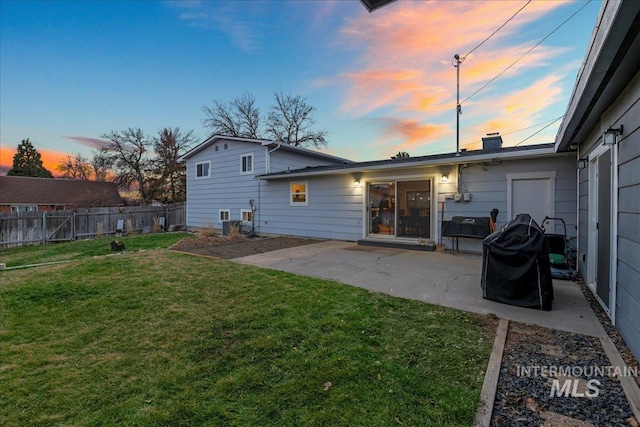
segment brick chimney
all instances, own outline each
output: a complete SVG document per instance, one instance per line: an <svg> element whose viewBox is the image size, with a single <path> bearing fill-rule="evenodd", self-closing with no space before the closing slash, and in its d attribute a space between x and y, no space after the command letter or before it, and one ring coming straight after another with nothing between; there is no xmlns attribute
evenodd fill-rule
<svg viewBox="0 0 640 427"><path fill-rule="evenodd" d="M498 131L493 133L488 133L487 136L482 138L483 146L483 151L498 151L502 149L502 139Z"/></svg>

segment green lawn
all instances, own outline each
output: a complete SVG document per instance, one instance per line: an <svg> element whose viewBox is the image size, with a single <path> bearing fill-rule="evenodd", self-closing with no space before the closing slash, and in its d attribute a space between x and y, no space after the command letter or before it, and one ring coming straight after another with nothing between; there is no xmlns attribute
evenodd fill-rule
<svg viewBox="0 0 640 427"><path fill-rule="evenodd" d="M126 253L119 256L87 258L63 264L0 272L0 426L90 425L335 426L403 425L407 426L472 425L492 341L476 315L370 292L342 284L166 251L162 249ZM61 253L86 252L77 243L56 245ZM12 250L0 252L0 258L13 259ZM135 237L126 244L135 247Z"/></svg>
<svg viewBox="0 0 640 427"><path fill-rule="evenodd" d="M7 249L0 249L0 262L5 263L7 267L12 267L52 262L75 260L103 255L114 254L110 246L110 241L117 240L124 243L127 251L133 251L168 247L187 236L193 236L189 233L178 232L174 233L159 233L139 235L131 235L119 237L107 237L69 242L51 243L44 245L33 245Z"/></svg>

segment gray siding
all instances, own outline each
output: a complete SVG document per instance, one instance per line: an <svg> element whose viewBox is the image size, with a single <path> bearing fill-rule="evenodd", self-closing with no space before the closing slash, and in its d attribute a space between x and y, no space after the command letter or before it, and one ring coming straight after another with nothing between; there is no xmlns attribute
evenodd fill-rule
<svg viewBox="0 0 640 427"><path fill-rule="evenodd" d="M625 134L618 144L618 244L616 304L616 325L627 343L636 356L640 355L640 201L640 103L636 103L619 121L625 125ZM636 84L636 96L640 91L640 85Z"/></svg>
<svg viewBox="0 0 640 427"><path fill-rule="evenodd" d="M295 182L303 181L308 183L308 206L290 206L289 200L291 180L273 180L261 182L259 224L261 233L277 234L345 240L356 240L362 237L363 223L363 188L354 188L353 183L353 177L346 175L333 175L309 178L301 178Z"/></svg>
<svg viewBox="0 0 640 427"><path fill-rule="evenodd" d="M454 216L472 216L487 217L492 209L497 208L499 212L496 225L499 229L509 221L507 209L507 174L512 173L547 171L556 171L555 190L555 216L564 219L567 225L567 234L571 237L576 236L576 191L575 158L566 156L552 158L504 161L499 164L473 165L462 170L462 178L460 191L471 193L472 197L471 202L456 202L452 200L446 200L445 204L444 219L447 220ZM459 238L459 246L461 250L477 252L482 252L482 240L466 239ZM450 239L444 238L443 243L451 247Z"/></svg>
<svg viewBox="0 0 640 427"><path fill-rule="evenodd" d="M192 227L205 227L212 226L220 229L219 209L229 209L231 220L241 220L241 209L250 209L249 199L257 200L258 194L258 187L255 175L265 172L265 148L257 143L228 141L226 151L224 147L225 141L221 141L196 154L187 161L187 226ZM211 161L210 178L195 179L196 162ZM241 157L247 154L253 154L253 173L241 175ZM214 151L217 144L219 151Z"/></svg>
<svg viewBox="0 0 640 427"><path fill-rule="evenodd" d="M576 190L575 161L572 157L563 155L551 158L520 160L507 160L491 166L475 165L464 169L462 190L472 193L471 202L455 202L449 199L456 191L456 167L451 165L427 167L388 169L379 172L303 177L295 179L308 183L309 206L289 206L290 179L274 179L261 181L260 194L259 231L268 234L281 234L349 240L361 239L365 232L366 213L364 207L368 182L430 179L434 181L433 189L437 193L432 202L433 240L440 241L441 219L448 220L455 216L488 216L492 208L498 208L501 213L498 218L498 226L507 223L507 174L515 172L550 170L556 171L555 194L556 215L565 219L570 237L576 235ZM482 252L482 240L460 238L460 250ZM439 183L441 174L448 174L450 182L445 184ZM352 186L356 176L363 185L359 188ZM452 242L445 237L441 242L450 247Z"/></svg>
<svg viewBox="0 0 640 427"><path fill-rule="evenodd" d="M257 142L233 141L221 140L203 150L195 154L187 160L187 226L192 227L222 227L219 215L219 210L229 210L229 220L240 220L242 210L251 210L250 200L254 200L256 208L255 224L258 229L264 220L259 217L266 209L276 207L275 214L279 215L280 204L277 200L273 201L260 192L269 191L266 182L257 180L254 176L266 173L268 167L271 171L292 169L331 164L339 162L303 153L293 152L280 149L272 151L267 162L268 149ZM311 236L303 227L298 233L291 232L294 227L300 224L301 220L284 220L284 226L276 227L272 233ZM195 179L196 163L211 161L210 178ZM241 158L248 154L253 154L253 172L249 174L241 174ZM276 193L276 197L283 197L288 209L288 185L285 194ZM330 234L324 233L321 237L330 237ZM267 199L266 206L259 205ZM314 204L318 204L319 198Z"/></svg>
<svg viewBox="0 0 640 427"><path fill-rule="evenodd" d="M305 168L309 166L319 166L340 163L337 161L332 161L329 159L306 155L303 153L295 153L281 149L278 149L270 153L270 172L273 173L283 171L290 169L292 170Z"/></svg>

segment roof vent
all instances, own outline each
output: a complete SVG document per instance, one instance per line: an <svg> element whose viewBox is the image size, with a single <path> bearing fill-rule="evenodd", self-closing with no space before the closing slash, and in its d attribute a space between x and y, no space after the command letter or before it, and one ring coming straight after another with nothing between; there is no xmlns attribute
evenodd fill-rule
<svg viewBox="0 0 640 427"><path fill-rule="evenodd" d="M493 133L488 133L487 136L482 138L483 146L483 151L498 151L502 149L502 139L498 131Z"/></svg>

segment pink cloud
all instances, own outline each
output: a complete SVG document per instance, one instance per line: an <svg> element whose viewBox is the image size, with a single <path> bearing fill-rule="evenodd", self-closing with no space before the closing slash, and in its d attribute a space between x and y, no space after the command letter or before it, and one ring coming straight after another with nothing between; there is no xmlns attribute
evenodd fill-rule
<svg viewBox="0 0 640 427"><path fill-rule="evenodd" d="M103 147L107 141L103 139L81 136L70 136L64 135L63 138L68 139L94 149L99 149Z"/></svg>
<svg viewBox="0 0 640 427"><path fill-rule="evenodd" d="M445 134L428 132L429 126L439 117L449 113L455 114L456 73L451 61L455 53L464 55L513 15L525 3L466 1L448 1L444 2L399 2L370 14L359 15L348 22L341 31L347 42L364 49L356 61L358 67L340 74L346 93L339 112L357 117L384 110L385 116L396 115L396 124L388 126L385 139L393 135L402 141L403 147L416 147ZM561 94L557 77L544 78L527 89L519 90L510 97L495 95L505 92L503 78L520 76L534 67L546 66L567 49L541 45L523 58L491 86L468 101L464 108L478 111L478 116L489 117L487 123L468 128L476 132L482 127L482 132L474 135L485 135L487 128L500 127L506 131L531 122L545 106L557 101ZM511 46L505 43L524 26L567 3L566 2L532 2L514 19L478 50L467 57L461 68L461 101L506 68L533 46L538 40ZM518 99L534 99L525 106Z"/></svg>

